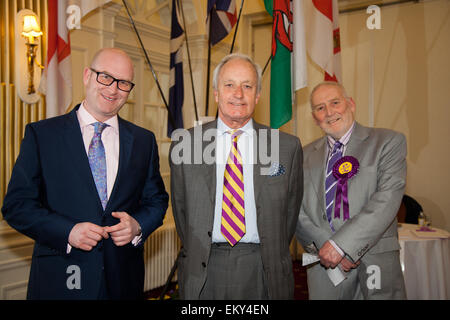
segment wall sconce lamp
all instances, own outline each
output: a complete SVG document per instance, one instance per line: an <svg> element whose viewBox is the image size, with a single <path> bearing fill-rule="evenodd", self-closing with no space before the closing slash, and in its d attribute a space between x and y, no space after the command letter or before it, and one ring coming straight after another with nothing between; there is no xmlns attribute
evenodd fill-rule
<svg viewBox="0 0 450 320"><path fill-rule="evenodd" d="M19 97L26 103L36 103L40 98L39 94L36 91L35 83L39 86L41 74L40 69L44 68L37 60L37 49L41 35L43 34L39 27L37 15L32 10L24 9L17 12L15 24L16 30L15 34L16 58L15 64L16 66L16 84Z"/></svg>
<svg viewBox="0 0 450 320"><path fill-rule="evenodd" d="M34 15L25 15L24 18L22 36L26 37L27 55L27 61L29 78L28 89L28 94L32 94L36 92L35 89L33 80L34 76L34 63L36 63L41 69L45 68L35 60L36 56L36 50L38 45L39 44L35 42L35 38L39 38L43 34L40 29L37 23L36 16Z"/></svg>

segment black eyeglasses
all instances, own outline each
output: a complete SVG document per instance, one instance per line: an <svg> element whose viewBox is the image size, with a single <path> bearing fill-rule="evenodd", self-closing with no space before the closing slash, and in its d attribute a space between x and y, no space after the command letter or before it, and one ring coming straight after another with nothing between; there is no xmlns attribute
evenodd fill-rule
<svg viewBox="0 0 450 320"><path fill-rule="evenodd" d="M97 74L96 79L97 82L103 85L108 86L112 85L115 82L117 82L117 86L119 90L126 92L130 92L136 84L126 80L117 79L106 73L97 71L91 68L89 69Z"/></svg>

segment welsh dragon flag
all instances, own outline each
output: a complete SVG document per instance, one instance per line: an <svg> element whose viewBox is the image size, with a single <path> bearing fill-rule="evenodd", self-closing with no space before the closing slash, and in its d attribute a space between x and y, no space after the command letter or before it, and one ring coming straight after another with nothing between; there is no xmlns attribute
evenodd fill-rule
<svg viewBox="0 0 450 320"><path fill-rule="evenodd" d="M295 91L307 86L305 38L303 11L301 0L264 0L266 9L273 18L271 64L270 106L270 126L273 128L278 128L289 121L292 117L292 108Z"/></svg>

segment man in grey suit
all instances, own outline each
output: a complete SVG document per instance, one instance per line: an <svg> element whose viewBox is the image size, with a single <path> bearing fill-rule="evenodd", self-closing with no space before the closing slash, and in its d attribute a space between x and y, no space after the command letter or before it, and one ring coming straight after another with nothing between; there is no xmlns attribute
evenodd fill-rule
<svg viewBox="0 0 450 320"><path fill-rule="evenodd" d="M352 98L348 97L343 86L334 82L322 82L313 89L310 99L313 117L317 125L327 134L304 148L304 156L305 192L295 236L307 251L319 250L320 263L308 268L307 273L310 299L405 299L404 281L400 265L396 215L404 192L406 176L406 140L402 134L390 130L364 127L354 120L356 105ZM328 277L326 269L338 267L346 273L347 279L335 287ZM334 158L339 151L335 166L329 167Z"/></svg>
<svg viewBox="0 0 450 320"><path fill-rule="evenodd" d="M178 234L182 243L182 250L179 261L178 274L181 299L293 299L294 281L289 245L294 234L303 193L302 148L298 138L257 123L251 119L261 91L261 69L249 57L239 54L233 54L225 57L215 69L213 79L214 96L218 106L218 120L181 132L182 140L176 141L176 134L172 136L173 141L170 152L171 178L171 201ZM270 149L270 162L264 157ZM230 175L234 180L229 183Z"/></svg>

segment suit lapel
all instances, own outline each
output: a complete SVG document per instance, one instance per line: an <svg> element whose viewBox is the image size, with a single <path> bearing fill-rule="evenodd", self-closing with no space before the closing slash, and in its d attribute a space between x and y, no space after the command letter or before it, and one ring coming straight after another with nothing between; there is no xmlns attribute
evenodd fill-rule
<svg viewBox="0 0 450 320"><path fill-rule="evenodd" d="M259 204L258 197L263 187L268 176L261 174L263 167L270 167L271 163L267 164L263 166L258 156L259 138L259 134L261 129L266 129L266 128L257 123L253 120L253 127L256 133L256 134L253 138L253 157L255 164L253 168L253 180L254 192L255 202ZM268 131L267 138L267 151L268 153L271 146L271 137Z"/></svg>
<svg viewBox="0 0 450 320"><path fill-rule="evenodd" d="M326 136L317 142L313 148L311 155L307 160L307 164L309 168L308 172L309 174L309 181L311 181L320 205L320 209L325 213L325 195L324 197L325 189L325 170L327 159L327 153Z"/></svg>
<svg viewBox="0 0 450 320"><path fill-rule="evenodd" d="M102 208L101 202L97 191L90 167L84 144L82 135L76 112L80 105L77 105L70 113L66 115L65 120L63 138L64 145L67 147L70 161L72 161L72 165L74 169L78 174L82 181L82 185L86 186L92 190L92 194L97 197L99 207Z"/></svg>
<svg viewBox="0 0 450 320"><path fill-rule="evenodd" d="M362 126L355 122L355 126L352 133L349 141L346 147L344 156L351 156L357 159L360 164L360 170L361 168L361 162L367 149L367 139L369 135L368 129ZM361 176L357 174L357 175L348 180L347 179L348 191L349 209L350 217L351 219L356 213L357 215L356 208L360 208L363 204L359 202L364 199L362 188L361 181L357 181L361 179ZM338 230L346 223L343 219L343 209L341 209L341 219L333 219L333 224L336 230Z"/></svg>
<svg viewBox="0 0 450 320"><path fill-rule="evenodd" d="M120 180L122 177L126 177L126 169L128 166L132 152L134 138L132 133L130 129L125 122L118 115L119 133L119 144L120 144L118 169L116 177L114 184L107 206L104 211L106 211L114 198L115 195L118 191L120 184Z"/></svg>
<svg viewBox="0 0 450 320"><path fill-rule="evenodd" d="M213 204L215 204L216 188L216 182L217 184L216 177L216 166L215 161L214 163L209 165L207 164L202 164L203 167L202 170L204 172L204 176L209 192L210 199Z"/></svg>
<svg viewBox="0 0 450 320"><path fill-rule="evenodd" d="M352 156L357 159L361 168L362 163L360 162L364 159L364 154L367 150L367 139L370 133L368 128L364 127L357 123L355 123L355 127L349 142L346 150L345 155ZM354 181L358 180L358 174L352 178L348 180L348 189L349 197L354 196L359 194L360 190L353 190L352 185L354 185Z"/></svg>
<svg viewBox="0 0 450 320"><path fill-rule="evenodd" d="M202 128L201 137L201 141L193 141L195 145L199 143L202 145L202 154L208 146L212 143L214 144L213 152L212 156L214 160L212 164L208 164L204 163L205 159L203 159L203 153L202 155L202 170L204 174L205 181L209 192L209 197L214 208L215 205L216 189L216 163L215 158L216 154L215 149L216 151L217 134L214 138L214 142L208 141L203 141L203 136L206 130L213 129L217 129L217 120L205 124ZM193 150L195 151L196 149L194 146ZM192 155L192 159L194 159L194 155ZM195 140L195 135L193 139Z"/></svg>
<svg viewBox="0 0 450 320"><path fill-rule="evenodd" d="M364 150L363 144L368 137L369 135L368 129L362 126L357 123L355 123L355 127L354 128L348 144L347 147L345 154L346 155L352 156L359 160L360 159L362 158Z"/></svg>

